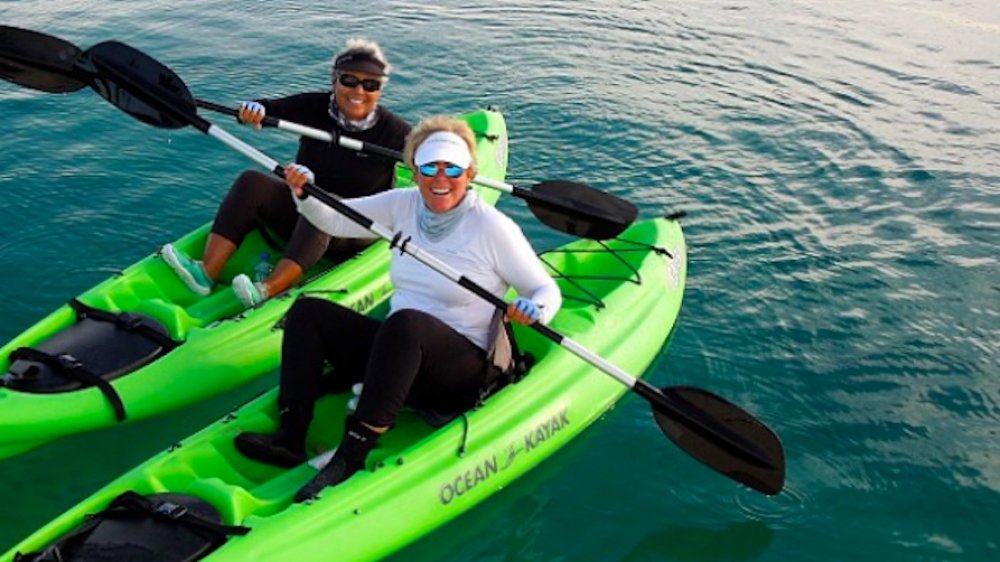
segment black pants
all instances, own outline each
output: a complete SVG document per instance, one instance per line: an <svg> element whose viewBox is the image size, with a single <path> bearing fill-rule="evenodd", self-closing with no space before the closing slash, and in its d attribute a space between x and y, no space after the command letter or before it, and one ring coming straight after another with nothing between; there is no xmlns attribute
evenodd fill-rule
<svg viewBox="0 0 1000 562"><path fill-rule="evenodd" d="M475 405L492 372L487 369L485 351L432 315L412 310L397 311L383 322L364 316L327 300L304 298L297 301L288 312L283 341L279 401L282 412L282 426L294 435L304 435L312 418L315 401L324 393L344 391L357 382L364 382L364 389L354 416L365 423L377 428L392 425L404 404L446 412L463 411ZM331 376L324 376L324 360L334 366Z"/></svg>
<svg viewBox="0 0 1000 562"><path fill-rule="evenodd" d="M249 170L242 173L234 183L217 212L212 231L239 246L247 234L260 225L266 226L288 242L283 256L297 263L303 270L307 270L318 262L324 255L337 264L353 256L371 244L374 240L333 238L318 229L299 215L286 184L279 178L256 171Z"/></svg>

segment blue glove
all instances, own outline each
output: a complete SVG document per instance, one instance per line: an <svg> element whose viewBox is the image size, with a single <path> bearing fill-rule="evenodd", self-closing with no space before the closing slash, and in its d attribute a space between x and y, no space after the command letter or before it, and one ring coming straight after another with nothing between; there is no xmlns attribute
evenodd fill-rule
<svg viewBox="0 0 1000 562"><path fill-rule="evenodd" d="M241 123L256 125L260 128L260 124L265 116L266 111L263 105L255 101L245 101L241 103L240 110L239 119Z"/></svg>
<svg viewBox="0 0 1000 562"><path fill-rule="evenodd" d="M524 297L519 297L512 303L515 310L527 318L532 322L537 322L541 317L541 308L531 300Z"/></svg>

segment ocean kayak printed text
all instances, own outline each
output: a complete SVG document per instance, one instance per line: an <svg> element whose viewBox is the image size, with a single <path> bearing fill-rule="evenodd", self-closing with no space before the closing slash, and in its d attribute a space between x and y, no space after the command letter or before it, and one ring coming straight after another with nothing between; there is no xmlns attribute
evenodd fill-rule
<svg viewBox="0 0 1000 562"><path fill-rule="evenodd" d="M569 425L567 409L563 407L561 411L540 423L531 430L524 434L520 440L510 443L501 454L495 453L481 461L477 465L458 474L440 487L439 498L442 504L446 505L510 466L521 452L529 453L561 430Z"/></svg>

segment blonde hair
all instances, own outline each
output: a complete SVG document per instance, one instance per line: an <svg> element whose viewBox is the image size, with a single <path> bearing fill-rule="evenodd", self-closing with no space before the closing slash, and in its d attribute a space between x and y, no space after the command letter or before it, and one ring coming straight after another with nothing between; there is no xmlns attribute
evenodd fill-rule
<svg viewBox="0 0 1000 562"><path fill-rule="evenodd" d="M444 131L454 133L463 139L468 147L471 157L470 171L474 177L476 170L476 145L475 136L472 130L466 122L449 116L439 115L425 118L412 129L406 139L403 152L404 161L416 174L417 170L414 160L416 150L431 134Z"/></svg>

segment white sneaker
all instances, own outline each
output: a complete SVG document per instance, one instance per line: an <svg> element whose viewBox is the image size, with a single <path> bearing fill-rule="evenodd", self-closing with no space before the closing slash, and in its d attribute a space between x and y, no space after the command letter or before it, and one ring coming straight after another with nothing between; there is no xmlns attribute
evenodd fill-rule
<svg viewBox="0 0 1000 562"><path fill-rule="evenodd" d="M161 248L161 255L164 260L189 289L202 296L206 296L211 293L214 283L208 276L204 269L202 262L194 260L176 249L173 245L168 243Z"/></svg>
<svg viewBox="0 0 1000 562"><path fill-rule="evenodd" d="M240 274L233 278L232 287L237 297L246 308L250 308L258 306L267 299L267 290L263 283L253 283L246 274Z"/></svg>

